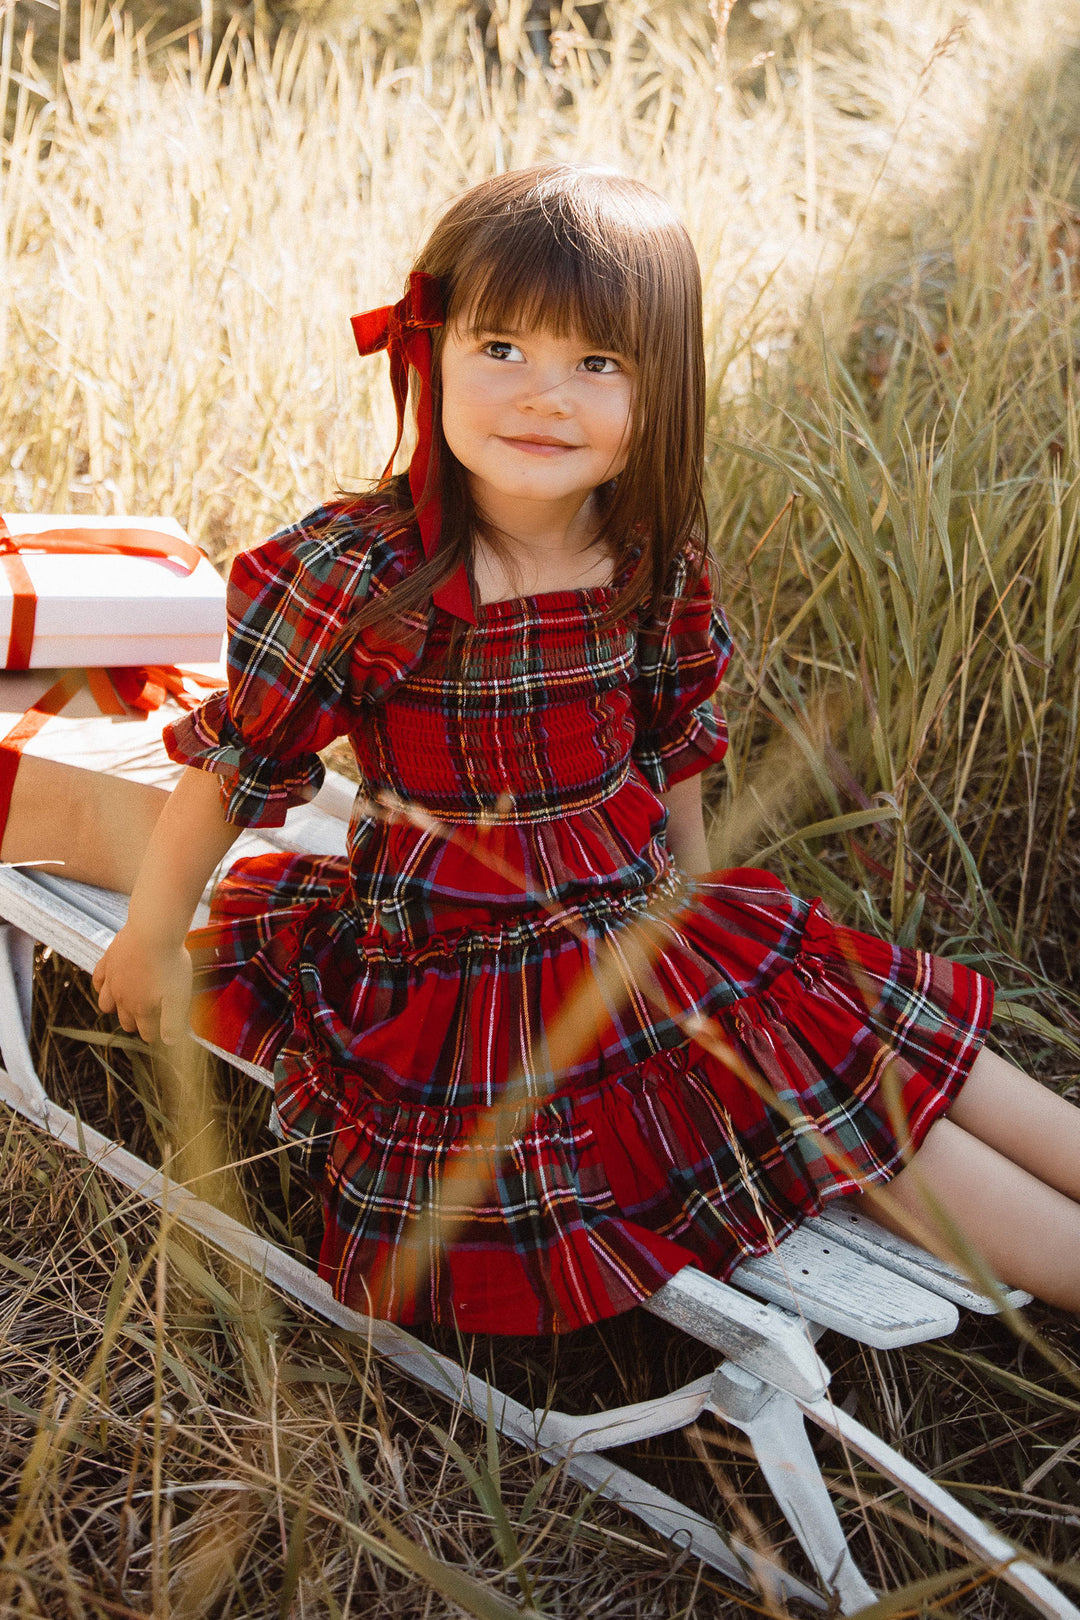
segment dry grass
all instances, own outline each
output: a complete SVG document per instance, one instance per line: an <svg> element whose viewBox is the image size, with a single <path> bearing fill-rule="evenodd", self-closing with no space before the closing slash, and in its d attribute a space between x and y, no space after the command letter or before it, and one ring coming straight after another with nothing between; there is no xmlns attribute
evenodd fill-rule
<svg viewBox="0 0 1080 1620"><path fill-rule="evenodd" d="M221 558L383 462L391 414L381 366L350 355L347 314L393 295L423 228L449 195L485 173L551 155L607 159L661 186L689 221L704 262L712 388L711 498L719 559L741 651L729 690L734 743L715 797L717 858L766 861L853 921L987 964L1006 988L1004 1034L1022 1062L1075 1095L1080 874L1074 822L1080 700L1075 301L1080 264L1078 7L1039 0L972 6L962 30L944 4L741 0L722 39L714 6L608 4L608 37L590 43L581 14L564 10L550 63L533 54L523 5L502 0L483 39L470 9L438 1L315 20L269 38L206 16L179 41L134 13L83 12L78 58L59 59L53 15L37 0L19 0L0 21L0 104L8 108L0 214L0 508L173 512ZM17 1124L5 1125L0 1297L4 1342L0 1612L22 1615L441 1615L460 1611L665 1616L741 1613L715 1581L530 1459L507 1455L343 1339L299 1320ZM1061 1366L996 1322L968 1322L952 1340L887 1357L824 1341L839 1397L1005 1531L1053 1562L1071 1556L1080 1515L1077 1366L1067 1321L1039 1309L1029 1315ZM572 1408L641 1398L705 1370L707 1353L641 1316L554 1343L478 1343L467 1351L510 1392ZM53 959L40 972L37 1038L50 1080L90 1118L156 1156L167 1142L148 1054L47 1032L94 1023L86 985ZM864 1567L883 1589L928 1581L959 1565L879 1482L823 1453ZM707 1504L717 1490L799 1565L755 1473L727 1434L647 1446L640 1466ZM245 1173L243 1197L272 1237L310 1243L309 1206L267 1158ZM893 1612L1008 1615L1010 1602L978 1577L899 1599ZM260 1152L260 1099L234 1089L217 1125L236 1158Z"/></svg>

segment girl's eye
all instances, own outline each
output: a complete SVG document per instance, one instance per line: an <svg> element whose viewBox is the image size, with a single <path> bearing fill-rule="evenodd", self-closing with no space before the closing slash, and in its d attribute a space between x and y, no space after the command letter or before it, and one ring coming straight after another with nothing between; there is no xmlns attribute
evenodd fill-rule
<svg viewBox="0 0 1080 1620"><path fill-rule="evenodd" d="M519 348L514 344L506 340L491 340L483 344L483 352L490 357L497 360L523 359L523 357Z"/></svg>
<svg viewBox="0 0 1080 1620"><path fill-rule="evenodd" d="M619 371L621 368L618 361L613 356L599 355L588 355L581 360L581 365L584 370L594 374L605 374Z"/></svg>

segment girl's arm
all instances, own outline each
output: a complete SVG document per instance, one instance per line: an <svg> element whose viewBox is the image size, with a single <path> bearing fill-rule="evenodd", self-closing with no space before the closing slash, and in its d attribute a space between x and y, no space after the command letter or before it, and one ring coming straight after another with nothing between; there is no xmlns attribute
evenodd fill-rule
<svg viewBox="0 0 1080 1620"><path fill-rule="evenodd" d="M684 778L660 797L668 810L667 843L678 867L689 876L698 876L710 870L704 825L701 792L701 775Z"/></svg>
<svg viewBox="0 0 1080 1620"><path fill-rule="evenodd" d="M191 962L183 942L210 874L228 851L241 829L225 821L220 799L220 777L189 767L164 807L153 832L132 893L128 920L98 963L92 979L103 1012L116 1012L122 1027L148 1040L176 1041L186 1033L192 978Z"/></svg>

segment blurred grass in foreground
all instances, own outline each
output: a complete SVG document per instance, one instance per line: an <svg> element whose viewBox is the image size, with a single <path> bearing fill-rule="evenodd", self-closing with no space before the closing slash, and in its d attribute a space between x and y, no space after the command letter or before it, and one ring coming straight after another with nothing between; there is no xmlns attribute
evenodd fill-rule
<svg viewBox="0 0 1080 1620"><path fill-rule="evenodd" d="M689 221L705 270L712 420L709 470L715 546L740 650L727 695L734 745L715 789L714 849L720 861L766 860L852 921L987 963L1006 986L1011 1050L1062 1090L1075 1082L1079 866L1074 819L1080 697L1075 310L1080 261L1078 6L1026 0L957 16L941 4L739 3L722 38L719 5L609 6L611 38L590 42L581 15L565 8L549 63L533 54L523 5L503 3L482 40L466 7L424 0L401 35L391 7L372 8L372 28L251 34L235 24L206 52L201 30L163 47L120 12L84 11L78 60L60 63L24 31L43 9L22 0L0 19L0 105L10 108L0 200L0 509L172 512L220 559L383 463L392 423L383 365L353 355L346 316L395 295L410 254L446 198L488 172L552 156L609 161L659 186ZM429 1615L458 1612L426 1557L477 1578L464 1607L493 1615L522 1599L518 1568L544 1613L730 1615L740 1606L695 1569L528 1458L505 1460L463 1419L443 1441L446 1413L332 1335L306 1328L17 1124L3 1155L4 1513L0 1606L14 1614ZM825 1343L841 1397L1025 1545L1060 1561L1076 1543L1076 1387L996 1323L980 1322L951 1340L889 1357ZM478 1344L471 1353L532 1405L637 1400L703 1370L706 1353L636 1317L554 1344ZM148 1056L59 1034L93 1021L82 982L56 961L44 964L38 1011L43 1062L89 1117L159 1157L168 1141ZM863 1565L887 1589L935 1576L951 1563L874 1480L828 1458ZM735 1436L701 1432L697 1506L721 1493L764 1539L791 1548ZM294 1186L288 1215L272 1159L245 1176L248 1204L271 1236L302 1241L305 1201ZM238 1159L262 1151L257 1100L230 1083L227 1120L199 1102ZM649 1477L686 1489L693 1447L668 1437L643 1449ZM947 1596L950 1613L1007 1615L1009 1602L981 1581ZM1076 1364L1064 1318L1033 1310L1032 1322ZM909 1595L893 1612L924 1613L930 1598Z"/></svg>

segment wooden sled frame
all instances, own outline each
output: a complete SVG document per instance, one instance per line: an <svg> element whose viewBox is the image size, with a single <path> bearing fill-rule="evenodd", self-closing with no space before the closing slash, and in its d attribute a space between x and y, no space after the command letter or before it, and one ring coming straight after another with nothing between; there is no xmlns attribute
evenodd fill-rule
<svg viewBox="0 0 1080 1620"><path fill-rule="evenodd" d="M643 1307L700 1340L723 1356L714 1373L659 1399L582 1418L544 1409L531 1411L395 1325L363 1316L335 1301L327 1284L301 1261L189 1192L49 1099L34 1067L29 1045L34 945L39 941L84 970L92 969L126 915L126 897L32 870L0 869L0 1100L138 1196L153 1203L290 1298L337 1326L359 1335L400 1371L486 1422L491 1414L500 1434L563 1468L586 1488L609 1498L731 1580L781 1601L789 1598L852 1615L876 1597L853 1561L803 1421L809 1418L922 1506L1039 1613L1053 1620L1080 1620L1080 1611L1013 1546L828 1398L829 1373L813 1347L820 1330L830 1327L874 1348L894 1348L946 1335L957 1326L959 1306L989 1313L998 1307L971 1287L961 1274L877 1226L851 1201L839 1201L783 1242L773 1254L743 1264L728 1285L687 1267ZM681 1428L709 1411L743 1432L784 1515L816 1571L826 1597L701 1516L603 1456L604 1450ZM232 857L268 847L328 850L343 847L344 827L315 803L280 833L240 838ZM271 1074L203 1042L229 1063L271 1086ZM344 784L335 806L338 813L353 790ZM1021 1305L1030 1297L1013 1290L1006 1302Z"/></svg>

